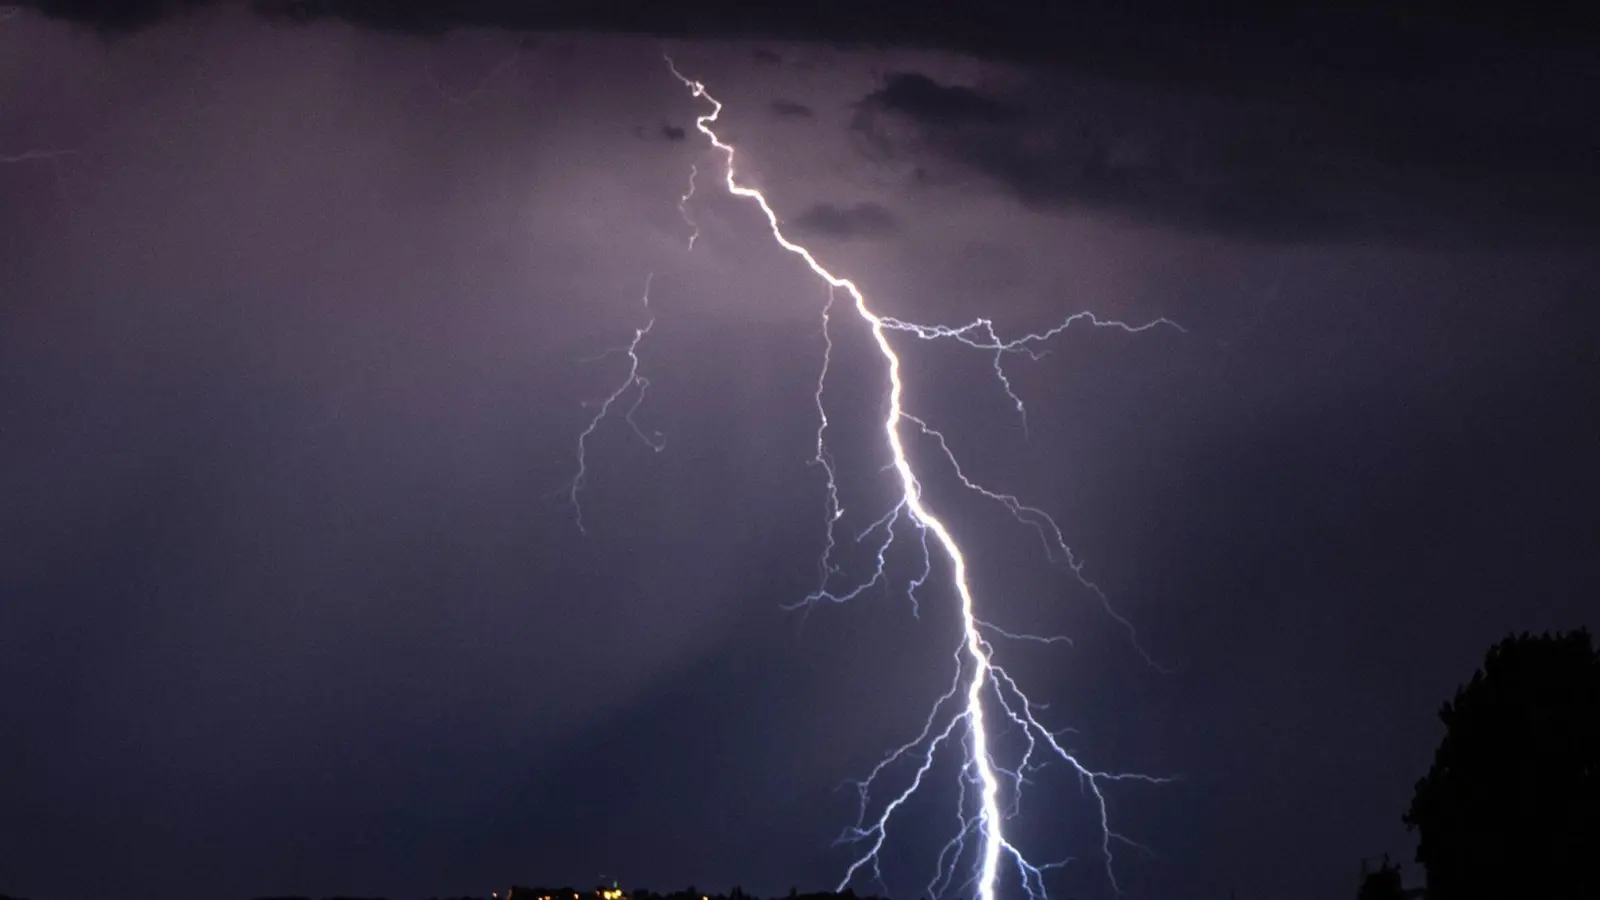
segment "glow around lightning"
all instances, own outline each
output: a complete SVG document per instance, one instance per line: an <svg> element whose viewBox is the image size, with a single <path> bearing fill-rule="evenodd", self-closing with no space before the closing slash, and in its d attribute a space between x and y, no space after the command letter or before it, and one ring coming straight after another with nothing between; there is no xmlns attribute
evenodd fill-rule
<svg viewBox="0 0 1600 900"><path fill-rule="evenodd" d="M948 567L959 603L961 632L951 684L935 703L919 735L890 753L856 787L860 798L859 818L840 840L862 848L841 879L839 891L869 873L881 883L880 857L896 814L922 785L942 751L959 744L962 754L955 833L939 854L928 892L936 898L952 888L976 891L980 900L996 900L1002 878L1016 877L1029 898L1045 898L1044 873L1069 861L1033 863L1007 834L1004 823L1019 809L1023 784L1048 754L1072 767L1096 811L1101 837L1099 852L1112 886L1120 892L1113 867L1114 845L1130 842L1111 828L1104 786L1114 781L1164 782L1164 778L1093 770L1084 765L1035 717L1036 706L998 663L989 637L1055 643L1066 639L1010 632L979 617L962 548L951 529L923 501L921 483L907 452L907 434L935 442L964 487L1003 505L1015 518L1037 530L1049 555L1060 554L1079 580L1105 603L1105 595L1088 579L1051 517L1011 495L981 487L963 473L944 435L905 410L901 361L890 340L890 332L908 333L922 340L951 340L994 354L994 369L1007 395L1024 418L1027 411L1003 372L1002 361L1008 353L1039 357L1044 342L1077 323L1137 332L1173 322L1163 319L1135 327L1080 312L1050 331L1004 341L986 318L958 327L921 325L876 313L857 284L826 269L808 249L784 236L778 216L760 191L739 183L735 170L735 148L721 139L713 128L724 106L700 82L685 76L668 57L668 68L693 95L711 103L711 111L697 118L696 127L726 159L725 187L732 195L754 202L765 217L775 243L798 258L829 287L828 302L823 308L824 362L815 397L820 418L814 460L827 475L827 541L820 565L821 587L803 602L846 601L886 579L886 557L901 522L917 529L926 565L909 586L910 598L932 572L934 549ZM885 365L887 393L883 435L902 492L894 506L856 538L878 533L877 568L869 580L845 589L831 589L836 522L843 516L832 458L824 443L828 422L823 396L832 349L829 327L837 293L843 291L872 337ZM1003 716L1024 735L1025 744L1017 764L1007 767L994 758L991 716ZM903 761L915 767L909 786L875 808L874 792L882 775ZM957 885L962 861L974 855L973 876ZM686 207L693 192L693 177L678 207L692 226Z"/></svg>

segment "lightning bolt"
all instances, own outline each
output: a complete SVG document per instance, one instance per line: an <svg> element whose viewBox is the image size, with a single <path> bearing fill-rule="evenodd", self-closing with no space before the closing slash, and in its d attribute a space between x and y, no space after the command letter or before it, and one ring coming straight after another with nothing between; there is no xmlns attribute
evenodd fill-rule
<svg viewBox="0 0 1600 900"><path fill-rule="evenodd" d="M691 165L686 191L680 198L678 205L678 209L683 220L692 230L687 242L687 250L692 251L700 233L698 225L687 209L695 193L698 170L696 166Z"/></svg>
<svg viewBox="0 0 1600 900"><path fill-rule="evenodd" d="M940 851L929 893L937 898L952 887L969 839L977 839L975 872L961 889L976 888L979 900L995 900L1003 868L1009 862L1030 900L1047 898L1044 874L1071 861L1032 864L1005 833L1004 824L1016 811L1036 753L1065 761L1094 802L1101 833L1100 853L1110 885L1120 894L1113 866L1115 844L1137 845L1111 828L1104 786L1119 782L1164 783L1172 779L1089 769L1038 720L1033 704L1005 669L996 663L986 632L1005 638L1053 643L1067 640L1010 632L978 618L965 555L952 530L923 502L921 482L908 456L907 434L935 442L963 486L1005 507L1015 518L1037 530L1050 556L1059 551L1080 582L1094 592L1115 616L1103 592L1087 579L1052 517L1010 495L982 487L965 476L944 435L905 410L901 362L888 335L905 332L923 340L947 339L993 353L995 373L1026 424L1026 410L1001 367L1007 353L1040 358L1042 344L1077 322L1135 332L1173 323L1163 318L1137 327L1080 312L1049 331L1004 341L986 318L960 327L922 325L875 313L857 284L826 269L807 248L786 238L777 215L761 191L738 183L735 172L735 149L713 130L724 106L699 81L689 78L666 56L667 67L695 98L710 102L712 111L696 118L696 127L726 159L725 187L732 195L753 202L764 215L775 244L801 260L830 290L822 315L824 355L815 395L820 419L813 462L826 473L827 539L819 565L823 585L799 605L825 600L844 603L886 579L886 557L901 522L918 529L925 566L908 591L915 607L915 592L932 571L929 535L951 575L959 603L962 636L954 655L955 673L948 689L938 698L918 735L883 758L856 787L860 803L857 821L839 840L866 847L846 869L837 889L842 891L859 875L869 871L881 884L880 854L888 838L890 822L921 786L942 752L958 743L962 752L956 834ZM842 290L873 339L885 366L888 393L882 433L902 492L892 508L855 537L858 542L880 531L876 569L869 579L845 590L829 590L837 521L843 516L832 459L824 442L828 424L824 395L833 345L829 330L835 301ZM991 715L1002 717L1019 730L1025 743L1019 762L1009 769L994 759ZM892 796L873 818L870 814L875 786L898 763L915 760L910 785Z"/></svg>
<svg viewBox="0 0 1600 900"><path fill-rule="evenodd" d="M596 411L578 437L576 450L577 470L567 489L577 528L587 535L579 495L587 480L586 443L621 397L636 388L633 401L624 415L624 419L636 436L654 451L661 452L665 446L661 432L652 429L648 431L639 425L634 416L643 400L650 381L640 373L639 346L656 322L652 312L643 325L635 329L633 339L624 347L614 348L590 358L589 362L615 354L625 354L629 361L629 367L625 378L603 399L594 404ZM649 314L650 287L654 276L651 272L646 279L641 301Z"/></svg>

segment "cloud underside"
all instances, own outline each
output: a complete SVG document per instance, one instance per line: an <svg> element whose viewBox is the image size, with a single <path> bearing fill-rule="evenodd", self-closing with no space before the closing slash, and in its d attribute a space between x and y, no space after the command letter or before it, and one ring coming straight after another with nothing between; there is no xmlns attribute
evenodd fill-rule
<svg viewBox="0 0 1600 900"><path fill-rule="evenodd" d="M888 208L875 203L864 202L846 206L824 203L813 205L789 222L798 230L840 239L872 238L886 236L900 230L900 221Z"/></svg>
<svg viewBox="0 0 1600 900"><path fill-rule="evenodd" d="M776 99L769 105L772 114L780 118L814 118L814 112L812 108L796 101L785 99Z"/></svg>
<svg viewBox="0 0 1600 900"><path fill-rule="evenodd" d="M868 152L910 163L925 184L978 177L1038 208L1082 210L1182 228L1289 241L1340 239L1587 241L1600 234L1600 143L1600 67L1591 51L1600 5L1416 4L1350 0L1259 12L1236 5L1223 15L1172 0L1035 4L934 0L913 16L886 0L822 0L788 5L712 0L558 4L497 0L25 0L21 6L109 31L135 30L199 7L245 3L272 23L286 26L332 19L378 30L423 35L470 27L754 40L757 63L777 66L784 57L759 45L768 40L938 48L1029 66L1038 82L1005 93L902 73L859 102L855 129ZM1055 86L1073 83L1109 85L1140 102L1157 97L1154 111L1136 115L1063 101ZM809 107L779 100L769 108L775 118L810 119ZM909 130L881 127L891 116L913 126Z"/></svg>
<svg viewBox="0 0 1600 900"><path fill-rule="evenodd" d="M1449 59L1471 68L1458 51L1506 36L1531 46L1556 41L1576 46L1600 24L1600 12L1587 4L1464 3L1428 0L1396 5L1388 0L1340 0L1295 4L1292 12L1270 4L1230 4L1210 10L1184 0L1080 0L1071 4L1007 3L1002 0L926 0L911 16L899 0L816 0L793 4L748 3L741 0L634 0L556 3L521 0L15 0L20 6L110 30L136 29L200 8L238 4L279 22L339 19L366 28L432 35L458 28L623 33L673 38L744 39L943 49L988 58L1034 63L1053 62L1130 76L1193 77L1201 69L1220 79L1265 71L1424 72ZM777 63L779 54L762 49L759 60Z"/></svg>
<svg viewBox="0 0 1600 900"><path fill-rule="evenodd" d="M1325 94L1299 99L1211 94L1194 103L1187 94L1140 98L1133 113L1103 95L1046 77L1004 96L938 82L920 73L895 73L859 102L853 127L864 151L882 160L913 163L923 183L982 177L1030 206L1118 215L1144 222L1270 241L1396 239L1413 241L1542 243L1591 240L1600 234L1600 134L1588 116L1437 102L1445 98L1350 98Z"/></svg>

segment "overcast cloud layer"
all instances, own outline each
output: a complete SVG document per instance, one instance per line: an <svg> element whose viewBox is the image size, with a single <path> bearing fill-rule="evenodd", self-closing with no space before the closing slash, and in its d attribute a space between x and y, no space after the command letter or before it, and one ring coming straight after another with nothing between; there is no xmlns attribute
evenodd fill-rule
<svg viewBox="0 0 1600 900"><path fill-rule="evenodd" d="M908 17L896 3L748 4L709 0L667 3L532 4L507 0L256 0L249 8L266 20L288 28L332 20L385 33L437 35L460 29L823 41L839 46L929 48L962 52L1011 68L1010 76L982 86L943 84L919 72L888 72L882 88L862 100L857 127L881 154L905 154L989 179L1028 204L1094 209L1115 216L1278 241L1400 239L1411 241L1591 245L1600 229L1600 126L1586 111L1600 104L1600 66L1592 52L1600 25L1593 12L1562 5L1475 3L1397 8L1379 3L1302 4L1291 10L1200 11L1167 1L1061 4L1059 8L938 0ZM114 35L190 18L216 2L32 0L24 5ZM915 151L883 133L885 114L910 128ZM777 115L806 116L810 108L783 97L770 106Z"/></svg>

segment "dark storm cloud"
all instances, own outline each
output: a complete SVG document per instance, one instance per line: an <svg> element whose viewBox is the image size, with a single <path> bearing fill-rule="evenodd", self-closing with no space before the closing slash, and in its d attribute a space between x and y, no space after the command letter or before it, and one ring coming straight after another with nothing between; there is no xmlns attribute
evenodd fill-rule
<svg viewBox="0 0 1600 900"><path fill-rule="evenodd" d="M640 125L634 126L632 130L635 137L642 141L648 141L663 140L674 143L684 141L688 134L684 127L664 123L652 130Z"/></svg>
<svg viewBox="0 0 1600 900"><path fill-rule="evenodd" d="M1279 241L1394 237L1441 242L1586 240L1600 231L1600 129L1591 117L1527 107L1485 91L1469 100L1429 87L1397 87L1387 93L1351 94L1342 89L1317 89L1286 98L1262 93L1117 97L1046 77L1003 96L902 72L862 99L854 127L879 154L914 158L921 154L958 169L979 173L1033 206L1106 212L1171 226ZM915 125L909 137L903 128L885 128L886 117Z"/></svg>
<svg viewBox="0 0 1600 900"><path fill-rule="evenodd" d="M762 65L776 65L782 63L782 56L775 52L765 48L758 48L752 52L752 61Z"/></svg>
<svg viewBox="0 0 1600 900"><path fill-rule="evenodd" d="M841 206L829 203L820 203L812 206L791 221L794 226L805 231L841 239L870 238L880 237L897 232L901 227L897 217L884 206L869 201L846 206Z"/></svg>
<svg viewBox="0 0 1600 900"><path fill-rule="evenodd" d="M883 87L863 99L862 106L867 109L903 114L923 123L945 126L957 126L973 123L999 123L1016 119L1016 111L1011 105L967 87L941 84L924 74L912 72L902 72L886 75Z"/></svg>
<svg viewBox="0 0 1600 900"><path fill-rule="evenodd" d="M536 4L512 0L248 0L257 13L282 21L337 19L381 30L425 34L472 27L649 34L665 37L754 38L946 49L983 57L1029 63L1059 63L1104 74L1160 78L1254 79L1288 72L1356 74L1426 72L1444 63L1472 69L1461 50L1477 51L1508 38L1526 45L1558 43L1572 47L1593 34L1600 12L1585 4L1415 3L1400 7L1375 0L1299 4L1292 10L1237 4L1209 11L1175 0L1102 0L1060 5L941 0L923 4L909 17L901 3L824 0L802 4L752 4L726 0L584 4ZM118 29L139 28L198 7L217 5L226 0L26 0L21 4L57 17ZM757 62L776 62L779 54L757 49Z"/></svg>
<svg viewBox="0 0 1600 900"><path fill-rule="evenodd" d="M770 103L770 108L773 114L780 118L814 118L814 112L811 107L796 101L780 98Z"/></svg>
<svg viewBox="0 0 1600 900"><path fill-rule="evenodd" d="M1600 106L1600 73L1587 49L1600 18L1596 10L1496 3L1407 5L1402 11L1375 0L1299 5L1291 13L1235 5L1224 12L1200 12L1175 0L1083 3L1061 8L943 0L908 18L898 4L825 2L776 6L709 0L671 3L531 4L509 0L251 0L252 10L281 25L333 19L388 32L434 35L461 28L642 34L667 38L740 38L943 49L1038 67L1041 82L1031 96L1005 96L908 73L890 75L866 106L926 125L923 148L954 164L986 175L1031 205L1111 212L1167 225L1275 240L1355 239L1391 235L1438 240L1587 240L1600 231L1600 127L1586 111ZM1170 98L1162 117L1115 129L1060 99L1056 79L1085 76L1100 84L1136 87ZM222 0L26 0L24 6L109 30L133 30ZM757 62L771 63L778 54L757 49Z"/></svg>

